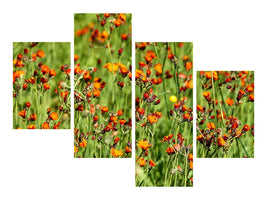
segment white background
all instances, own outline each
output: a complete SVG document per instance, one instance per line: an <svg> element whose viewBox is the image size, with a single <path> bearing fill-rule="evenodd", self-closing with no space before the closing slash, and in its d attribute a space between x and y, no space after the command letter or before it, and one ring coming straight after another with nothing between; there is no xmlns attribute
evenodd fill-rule
<svg viewBox="0 0 267 200"><path fill-rule="evenodd" d="M267 196L264 190L266 186L266 133L266 83L267 75L266 56L267 34L266 25L267 13L264 1L229 1L225 0L220 3L216 1L144 1L118 1L114 0L74 1L9 1L1 1L0 12L1 18L1 41L0 45L1 69L1 94L0 175L0 199L35 199L124 199L238 199L250 199ZM27 41L72 42L72 55L73 45L74 13L97 13L116 12L132 13L133 35L133 42L138 41L192 41L194 45L194 71L201 70L255 70L255 159L194 159L194 188L135 188L135 159L73 159L73 131L59 130L40 131L36 130L12 130L12 41Z"/></svg>

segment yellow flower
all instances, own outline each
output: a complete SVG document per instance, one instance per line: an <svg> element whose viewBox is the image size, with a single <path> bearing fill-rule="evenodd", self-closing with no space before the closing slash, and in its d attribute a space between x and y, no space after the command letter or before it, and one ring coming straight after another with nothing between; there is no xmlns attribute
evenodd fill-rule
<svg viewBox="0 0 267 200"><path fill-rule="evenodd" d="M173 95L169 97L169 100L172 102L177 102L177 97Z"/></svg>

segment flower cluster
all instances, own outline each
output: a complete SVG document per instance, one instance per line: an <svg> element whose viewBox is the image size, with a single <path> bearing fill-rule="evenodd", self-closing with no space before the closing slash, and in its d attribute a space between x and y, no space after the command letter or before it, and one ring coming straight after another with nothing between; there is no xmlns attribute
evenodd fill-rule
<svg viewBox="0 0 267 200"><path fill-rule="evenodd" d="M137 67L135 71L136 94L135 103L136 135L136 186L182 186L192 185L193 156L192 153L192 122L193 118L192 105L192 90L193 86L192 75L192 43L157 43L144 42L140 43L136 43L136 59Z"/></svg>
<svg viewBox="0 0 267 200"><path fill-rule="evenodd" d="M254 103L254 73L247 71L234 71L230 72L218 71L206 72L202 71L197 73L199 77L198 82L198 86L202 86L199 90L197 110L197 128L198 136L197 134L198 148L198 157L253 157L254 147L253 149L254 139L254 118L253 114L254 108L253 101ZM249 153L244 145L244 144L248 144ZM251 135L244 134L251 131Z"/></svg>
<svg viewBox="0 0 267 200"><path fill-rule="evenodd" d="M19 128L38 129L48 129L52 128L56 129L63 128L70 128L70 101L69 97L70 87L69 89L70 81L70 71L69 58L70 54L69 49L69 43L35 43L14 43L13 75L13 86L14 108L14 128L21 129ZM45 52L52 48L56 52L57 48L61 48L63 52L56 53L53 55ZM52 60L53 56L58 56L57 61ZM50 67L51 64L54 67Z"/></svg>
<svg viewBox="0 0 267 200"><path fill-rule="evenodd" d="M74 157L113 157L118 158L127 157L131 157L131 129L132 125L131 118L131 80L132 76L131 61L131 14L113 14L106 13L102 14L75 14L75 53L74 60L75 64L74 73L74 89L75 125Z"/></svg>

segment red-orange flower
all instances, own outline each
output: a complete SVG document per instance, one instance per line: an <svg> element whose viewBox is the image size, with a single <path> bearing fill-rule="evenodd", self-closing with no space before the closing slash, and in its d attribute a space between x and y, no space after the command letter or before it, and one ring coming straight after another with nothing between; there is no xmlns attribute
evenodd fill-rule
<svg viewBox="0 0 267 200"><path fill-rule="evenodd" d="M43 86L44 90L46 90L50 89L50 85L46 83L44 83Z"/></svg>
<svg viewBox="0 0 267 200"><path fill-rule="evenodd" d="M215 124L211 122L207 123L207 127L210 131L211 130L215 129Z"/></svg>
<svg viewBox="0 0 267 200"><path fill-rule="evenodd" d="M163 137L161 142L167 142L171 140L173 136L173 134L172 134L168 136L164 136L164 139Z"/></svg>
<svg viewBox="0 0 267 200"><path fill-rule="evenodd" d="M35 121L37 119L37 115L34 113L30 115L30 119L31 121Z"/></svg>
<svg viewBox="0 0 267 200"><path fill-rule="evenodd" d="M145 159L141 157L139 163L140 166L142 167L146 165L146 160L143 160Z"/></svg>
<svg viewBox="0 0 267 200"><path fill-rule="evenodd" d="M189 161L193 161L193 154L191 152L188 156Z"/></svg>
<svg viewBox="0 0 267 200"><path fill-rule="evenodd" d="M137 146L143 150L147 150L148 148L152 146L152 144L149 144L147 140L142 140L138 142Z"/></svg>
<svg viewBox="0 0 267 200"><path fill-rule="evenodd" d="M50 118L55 121L58 120L58 114L54 112L50 114Z"/></svg>
<svg viewBox="0 0 267 200"><path fill-rule="evenodd" d="M36 54L38 57L43 58L45 57L45 55L44 51L42 51L41 49L37 51Z"/></svg>
<svg viewBox="0 0 267 200"><path fill-rule="evenodd" d="M174 149L172 147L168 147L166 150L167 154L171 155L172 154L174 153Z"/></svg>
<svg viewBox="0 0 267 200"><path fill-rule="evenodd" d="M131 151L131 148L128 146L125 147L125 152L127 153L131 153L132 149Z"/></svg>
<svg viewBox="0 0 267 200"><path fill-rule="evenodd" d="M49 129L49 123L45 122L42 124L42 129Z"/></svg>
<svg viewBox="0 0 267 200"><path fill-rule="evenodd" d="M44 74L49 73L50 70L48 66L44 65L42 65L41 68L41 72Z"/></svg>
<svg viewBox="0 0 267 200"><path fill-rule="evenodd" d="M26 114L26 112L27 111L24 110L20 111L18 115L24 118L25 118Z"/></svg>
<svg viewBox="0 0 267 200"><path fill-rule="evenodd" d="M102 113L105 113L109 111L108 107L104 106L101 108Z"/></svg>
<svg viewBox="0 0 267 200"><path fill-rule="evenodd" d="M226 101L224 102L230 106L232 106L234 104L234 100L229 98L229 96Z"/></svg>
<svg viewBox="0 0 267 200"><path fill-rule="evenodd" d="M203 107L201 105L197 105L197 111L204 112Z"/></svg>
<svg viewBox="0 0 267 200"><path fill-rule="evenodd" d="M242 132L246 132L250 130L250 126L246 124L243 126Z"/></svg>
<svg viewBox="0 0 267 200"><path fill-rule="evenodd" d="M119 27L121 25L122 21L121 19L117 19L114 21L114 25L117 27Z"/></svg>
<svg viewBox="0 0 267 200"><path fill-rule="evenodd" d="M156 165L156 164L153 160L149 160L149 163L150 167L155 167Z"/></svg>
<svg viewBox="0 0 267 200"><path fill-rule="evenodd" d="M114 156L116 158L122 156L124 154L121 150L117 150L114 148L112 148L111 151L112 156Z"/></svg>
<svg viewBox="0 0 267 200"><path fill-rule="evenodd" d="M204 91L202 95L207 99L210 95L210 92L206 91L205 93Z"/></svg>
<svg viewBox="0 0 267 200"><path fill-rule="evenodd" d="M31 105L31 103L30 102L26 102L25 105L25 106L29 108Z"/></svg>
<svg viewBox="0 0 267 200"><path fill-rule="evenodd" d="M157 58L156 54L151 50L148 50L146 53L145 57L144 57L147 63L151 62L154 58Z"/></svg>
<svg viewBox="0 0 267 200"><path fill-rule="evenodd" d="M29 126L28 124L28 129L35 129L36 127L36 125L30 124Z"/></svg>
<svg viewBox="0 0 267 200"><path fill-rule="evenodd" d="M249 96L249 101L253 102L254 100L254 96L255 95L251 94Z"/></svg>
<svg viewBox="0 0 267 200"><path fill-rule="evenodd" d="M82 142L79 143L79 146L82 147L87 147L87 142L84 138L82 141Z"/></svg>
<svg viewBox="0 0 267 200"><path fill-rule="evenodd" d="M219 146L223 147L225 144L226 143L222 137L218 137L217 140L218 146Z"/></svg>
<svg viewBox="0 0 267 200"><path fill-rule="evenodd" d="M49 76L52 77L56 76L56 71L53 69L52 68L49 72Z"/></svg>

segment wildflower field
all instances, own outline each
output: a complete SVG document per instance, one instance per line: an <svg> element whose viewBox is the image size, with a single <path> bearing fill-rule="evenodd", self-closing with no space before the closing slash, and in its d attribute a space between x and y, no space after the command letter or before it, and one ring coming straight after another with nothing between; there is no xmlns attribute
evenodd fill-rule
<svg viewBox="0 0 267 200"><path fill-rule="evenodd" d="M136 175L136 186L193 186L193 126L192 122L193 118L193 113L192 109L193 103L193 43L174 43L176 42L160 43L141 42L136 44L135 52L136 56L135 87L136 99L135 111L136 125Z"/></svg>
<svg viewBox="0 0 267 200"><path fill-rule="evenodd" d="M197 157L212 158L254 158L254 71L201 71L197 73Z"/></svg>
<svg viewBox="0 0 267 200"><path fill-rule="evenodd" d="M14 42L13 45L13 129L70 129L70 43L26 42Z"/></svg>
<svg viewBox="0 0 267 200"><path fill-rule="evenodd" d="M75 14L74 19L75 32L74 43L74 49L75 53L74 60L75 64L74 75L74 105L75 109L74 124L74 156L77 158L113 158L122 158L131 157L131 128L132 124L131 119L131 82L132 78L131 65L131 14L113 14L106 13L102 14Z"/></svg>

